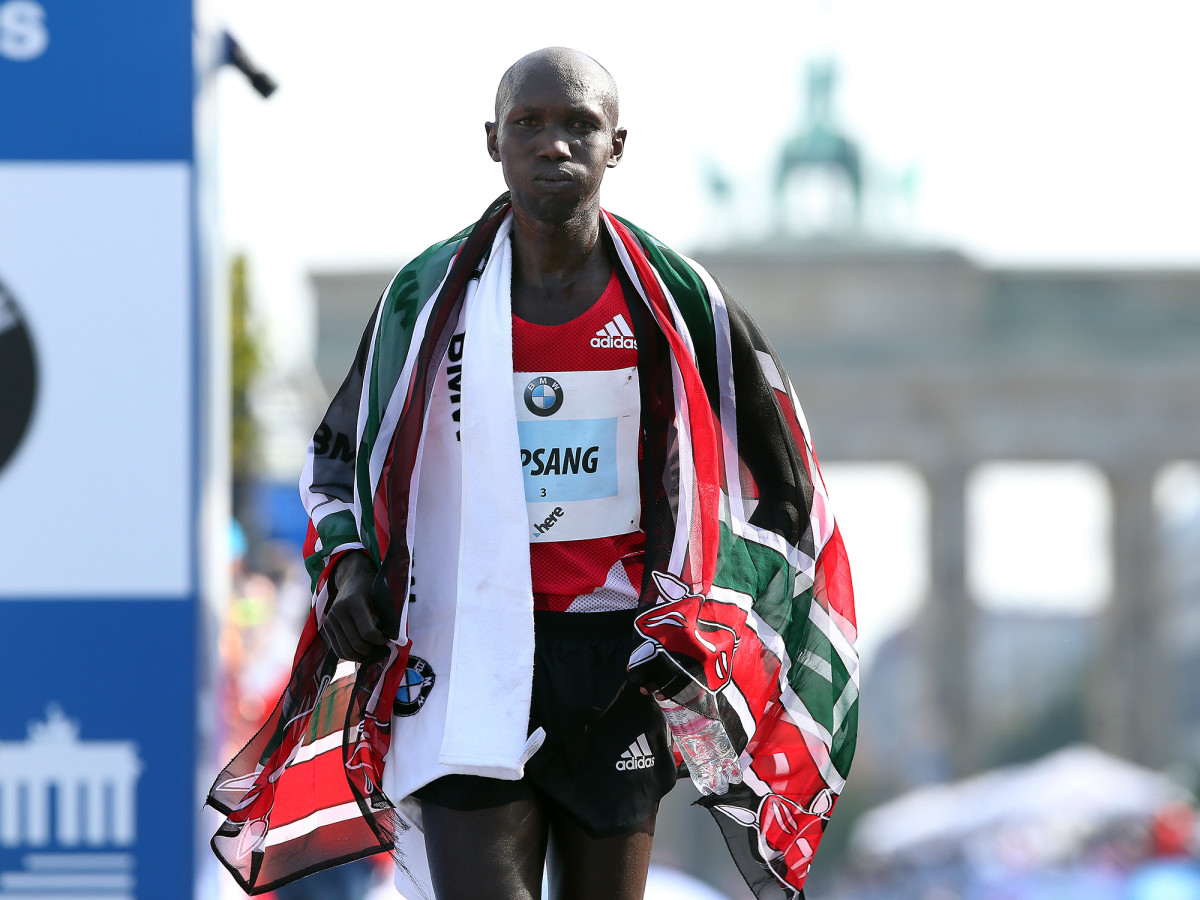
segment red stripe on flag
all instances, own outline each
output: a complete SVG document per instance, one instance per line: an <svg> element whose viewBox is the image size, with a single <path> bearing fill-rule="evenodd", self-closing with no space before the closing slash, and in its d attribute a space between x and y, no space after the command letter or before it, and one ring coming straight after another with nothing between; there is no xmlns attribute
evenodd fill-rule
<svg viewBox="0 0 1200 900"><path fill-rule="evenodd" d="M272 828L291 823L310 815L319 810L353 802L354 797L349 786L343 761L342 745L338 745L310 760L287 767L277 782L275 801L270 817L270 824Z"/></svg>
<svg viewBox="0 0 1200 900"><path fill-rule="evenodd" d="M627 250L659 326L666 338L681 373L688 404L689 425L696 476L692 533L700 538L700 569L702 585L692 587L705 595L711 588L716 569L719 534L719 500L722 481L721 447L707 394L695 363L673 323L669 305L637 240L620 222L608 215L607 220L613 227Z"/></svg>
<svg viewBox="0 0 1200 900"><path fill-rule="evenodd" d="M852 580L850 568L839 528L835 523L833 532L821 553L816 565L814 591L816 599L826 608L836 612L841 618L856 627ZM852 642L856 639L856 635L851 635L847 637Z"/></svg>
<svg viewBox="0 0 1200 900"><path fill-rule="evenodd" d="M381 473L373 502L373 508L372 513L376 527L376 534L379 556L381 560L386 557L391 537L390 533L391 521L388 511L387 489L389 476L393 461L393 453L395 444L393 440L389 447Z"/></svg>

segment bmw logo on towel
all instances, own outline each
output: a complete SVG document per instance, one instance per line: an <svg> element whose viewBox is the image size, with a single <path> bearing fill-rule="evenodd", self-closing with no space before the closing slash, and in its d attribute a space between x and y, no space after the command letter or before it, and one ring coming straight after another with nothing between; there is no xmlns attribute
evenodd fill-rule
<svg viewBox="0 0 1200 900"><path fill-rule="evenodd" d="M563 390L558 382L547 376L540 376L529 383L525 389L524 396L525 403L530 412L538 416L544 417L552 415L559 410L563 401Z"/></svg>
<svg viewBox="0 0 1200 900"><path fill-rule="evenodd" d="M393 707L394 714L398 716L411 716L420 710L428 696L435 681L435 674L428 662L419 657L410 655L406 670L399 685Z"/></svg>
<svg viewBox="0 0 1200 900"><path fill-rule="evenodd" d="M0 282L0 470L10 460L27 431L33 412L36 393L37 372L33 344L15 300Z"/></svg>

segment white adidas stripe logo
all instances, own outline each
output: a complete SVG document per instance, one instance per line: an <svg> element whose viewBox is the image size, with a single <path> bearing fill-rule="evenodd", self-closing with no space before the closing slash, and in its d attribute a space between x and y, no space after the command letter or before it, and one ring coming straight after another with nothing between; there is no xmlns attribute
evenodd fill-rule
<svg viewBox="0 0 1200 900"><path fill-rule="evenodd" d="M619 313L601 329L596 332L596 337L590 340L591 347L604 348L637 349L637 344L632 331L622 314Z"/></svg>
<svg viewBox="0 0 1200 900"><path fill-rule="evenodd" d="M649 746L645 735L643 732L621 755L615 766L616 770L627 771L650 768L654 766L655 762L654 755Z"/></svg>

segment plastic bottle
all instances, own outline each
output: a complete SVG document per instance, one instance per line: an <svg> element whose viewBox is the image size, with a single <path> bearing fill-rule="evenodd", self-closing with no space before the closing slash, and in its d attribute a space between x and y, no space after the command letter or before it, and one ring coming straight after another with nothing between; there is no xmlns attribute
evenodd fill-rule
<svg viewBox="0 0 1200 900"><path fill-rule="evenodd" d="M742 773L730 740L718 714L715 697L691 681L676 699L654 695L663 712L675 742L689 771L693 782L701 794L725 794L730 784L742 782Z"/></svg>

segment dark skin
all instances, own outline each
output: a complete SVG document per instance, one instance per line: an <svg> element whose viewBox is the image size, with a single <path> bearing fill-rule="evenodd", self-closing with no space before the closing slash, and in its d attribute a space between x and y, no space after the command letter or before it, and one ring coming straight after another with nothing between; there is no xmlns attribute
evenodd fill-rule
<svg viewBox="0 0 1200 900"><path fill-rule="evenodd" d="M498 104L496 121L485 123L488 154L500 164L512 196L514 217L512 301L514 313L525 320L546 325L560 324L579 315L598 299L611 274L612 265L600 239L599 189L606 170L620 163L627 131L617 125L616 89L606 90L607 73L586 57L543 57L519 65L511 93Z"/></svg>
<svg viewBox="0 0 1200 900"><path fill-rule="evenodd" d="M380 630L377 618L371 609L369 597L377 569L370 557L362 552L354 551L344 555L337 564L332 577L336 594L321 627L321 632L331 648L342 659L361 662L378 649L387 645L389 637Z"/></svg>
<svg viewBox="0 0 1200 900"><path fill-rule="evenodd" d="M617 92L610 75L595 61L575 51L551 47L520 59L504 76L497 93L496 120L485 124L488 154L501 165L513 205L513 267L511 291L513 313L528 322L552 326L572 320L597 301L610 279L613 266L601 238L599 191L605 172L620 163L627 131L618 125ZM438 900L490 897L500 900L536 900L540 895L543 861L549 858L551 897L575 900L640 900L644 888L656 816L626 834L602 839L593 838L551 801L522 800L489 809L461 812L422 803L430 868ZM361 662L388 643L368 602L376 567L364 552L351 552L339 561L332 577L336 594L322 625L322 635L340 658Z"/></svg>

